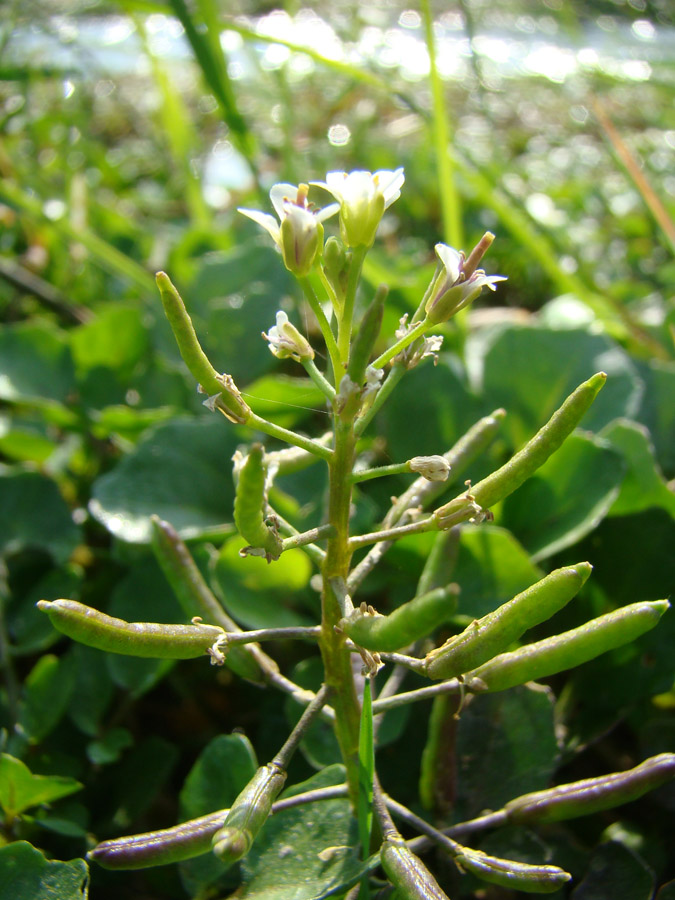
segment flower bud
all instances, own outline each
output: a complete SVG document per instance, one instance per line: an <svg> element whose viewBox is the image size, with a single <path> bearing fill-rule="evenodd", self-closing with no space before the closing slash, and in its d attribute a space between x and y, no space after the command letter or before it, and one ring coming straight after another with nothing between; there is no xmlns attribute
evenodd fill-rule
<svg viewBox="0 0 675 900"><path fill-rule="evenodd" d="M309 343L294 325L290 323L285 312L280 310L276 314L276 325L269 329L269 333L262 332L264 338L268 341L270 350L276 357L281 359L290 357L299 362L314 359L314 351Z"/></svg>
<svg viewBox="0 0 675 900"><path fill-rule="evenodd" d="M343 244L338 238L331 236L326 241L323 251L322 264L324 273L340 301L344 300L348 277L348 257Z"/></svg>
<svg viewBox="0 0 675 900"><path fill-rule="evenodd" d="M321 251L323 240L324 228L313 213L299 206L290 203L285 206L286 214L280 225L280 246L286 268L297 276L304 276L308 274Z"/></svg>
<svg viewBox="0 0 675 900"><path fill-rule="evenodd" d="M442 482L446 481L449 475L451 467L445 457L440 455L414 457L408 461L408 465L411 471L420 474L429 481L436 482Z"/></svg>
<svg viewBox="0 0 675 900"><path fill-rule="evenodd" d="M493 236L488 232L471 254L467 261L464 254L444 244L440 243L435 246L435 251L439 261L439 265L430 286L429 297L425 306L426 320L431 324L442 324L478 297L484 285L495 291L494 283L507 279L502 276L487 276L483 270L474 267L492 242Z"/></svg>

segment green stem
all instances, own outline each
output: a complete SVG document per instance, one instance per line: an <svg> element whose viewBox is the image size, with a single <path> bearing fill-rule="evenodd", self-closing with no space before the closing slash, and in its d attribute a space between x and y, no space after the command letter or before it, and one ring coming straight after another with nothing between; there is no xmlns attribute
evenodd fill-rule
<svg viewBox="0 0 675 900"><path fill-rule="evenodd" d="M432 516L426 518L409 524L382 530L378 532L369 533L355 536L349 539L348 545L351 552L366 545L382 541L394 540L407 535L423 533L429 531L439 529L438 521Z"/></svg>
<svg viewBox="0 0 675 900"><path fill-rule="evenodd" d="M324 313L320 302L308 277L306 276L297 278L308 302L316 318L323 336L333 369L335 385L338 385L345 368L341 365L341 358L337 343L329 322Z"/></svg>
<svg viewBox="0 0 675 900"><path fill-rule="evenodd" d="M342 616L340 602L335 590L335 583L346 582L351 558L349 543L349 517L352 487L350 479L354 461L355 441L352 424L335 419L335 445L329 468L328 520L336 531L328 542L322 570L323 583L322 602L322 631L320 645L324 666L326 684L333 688L332 704L336 714L335 730L346 769L352 804L357 808L359 762L358 755L360 710L353 679L349 649L345 645L345 636L335 631L335 626Z"/></svg>
<svg viewBox="0 0 675 900"><path fill-rule="evenodd" d="M227 645L234 644L243 644L260 641L271 640L284 640L291 639L312 640L318 636L320 632L320 626L287 626L289 627L267 628L235 633L227 635Z"/></svg>
<svg viewBox="0 0 675 900"><path fill-rule="evenodd" d="M399 474L409 474L411 471L408 460L404 463L394 464L354 472L351 477L353 483L358 483L369 480L390 475Z"/></svg>
<svg viewBox="0 0 675 900"><path fill-rule="evenodd" d="M304 358L301 362L310 377L326 397L332 403L336 395L334 387L329 383L325 377L319 370L313 360Z"/></svg>
<svg viewBox="0 0 675 900"><path fill-rule="evenodd" d="M355 299L363 265L368 249L364 244L353 249L350 264L346 293L338 330L338 345L341 361L346 366L349 360L349 352Z"/></svg>
<svg viewBox="0 0 675 900"><path fill-rule="evenodd" d="M333 451L311 439L305 437L275 424L251 412L246 424L273 437L275 437L285 442L301 448L325 460L330 461L333 456Z"/></svg>
<svg viewBox="0 0 675 900"><path fill-rule="evenodd" d="M334 527L330 524L326 524L301 533L298 533L287 538L282 541L282 551L293 548L304 546L317 540L324 539L331 536L334 532Z"/></svg>
<svg viewBox="0 0 675 900"><path fill-rule="evenodd" d="M375 368L382 368L400 352L410 345L413 341L420 337L433 327L433 325L424 320L415 325L412 329L379 356L371 365Z"/></svg>

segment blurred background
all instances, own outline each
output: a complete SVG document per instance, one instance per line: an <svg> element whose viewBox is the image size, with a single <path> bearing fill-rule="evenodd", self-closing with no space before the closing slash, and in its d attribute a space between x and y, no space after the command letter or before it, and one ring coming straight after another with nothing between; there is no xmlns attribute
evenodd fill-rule
<svg viewBox="0 0 675 900"><path fill-rule="evenodd" d="M8 838L25 837L62 860L84 854L88 840L166 825L199 812L185 781L219 733L242 728L264 761L288 726L279 700L201 666L110 657L58 640L34 602L66 595L126 619L180 622L182 614L149 550L149 516L156 512L180 529L230 614L245 627L315 623L319 604L306 555L292 550L273 566L240 565L232 521L231 455L252 436L208 415L182 365L159 304L153 273L164 268L179 287L214 366L233 375L253 410L284 426L318 434L328 426L321 396L294 363L275 361L260 337L282 307L319 347L317 332L268 235L236 212L238 205L272 212L267 194L274 183L321 181L330 170L405 168L404 193L386 214L364 271L364 302L382 280L391 286L382 343L417 305L434 270L434 244L440 240L468 251L488 228L498 236L483 264L508 279L448 326L439 364L422 366L405 379L363 443L364 460L384 463L447 450L477 418L503 405L509 416L490 452L465 475L476 481L523 443L578 383L600 369L611 376L583 428L530 483L496 510L496 524L463 531L450 576L462 586L459 616L483 615L554 567L588 558L596 568L579 601L549 626L558 630L630 602L668 596L675 582L675 373L673 338L675 326L675 16L669 0L401 2L283 5L197 0L94 2L5 0L0 9L0 630L4 687L0 701L5 750L35 772L79 779L87 788L49 808L4 809ZM547 702L534 711L526 697L466 714L453 737L461 787L433 781L431 805L438 814L467 817L527 790L627 766L675 744L671 613L652 636L557 680ZM675 876L665 825L675 797L666 791L634 815L587 826L560 847L578 880L608 841L634 876L626 898L650 900L657 885ZM408 711L383 731L382 770L399 798L414 805L428 709ZM430 541L425 535L401 542L363 586L363 597L383 611L412 596ZM182 882L160 870L126 880L96 871L92 897L207 897L215 874L183 870ZM273 504L300 528L318 524L325 474L319 465L279 482ZM365 485L357 497L353 531L372 530L405 479ZM308 648L279 648L277 657L298 682L314 685L321 676ZM295 779L338 759L329 734L307 745ZM492 728L493 754L472 755L472 736ZM534 723L530 732L508 730L520 717ZM514 778L502 778L507 747Z"/></svg>

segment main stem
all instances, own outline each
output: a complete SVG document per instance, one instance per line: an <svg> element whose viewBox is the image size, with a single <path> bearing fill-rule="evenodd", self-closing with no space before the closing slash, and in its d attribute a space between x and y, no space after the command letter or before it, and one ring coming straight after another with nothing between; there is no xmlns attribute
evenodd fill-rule
<svg viewBox="0 0 675 900"><path fill-rule="evenodd" d="M354 458L355 439L352 421L344 423L336 415L334 452L329 464L329 503L328 520L335 530L334 536L329 539L322 569L323 581L322 604L322 629L320 644L325 670L325 682L332 690L332 703L336 716L335 728L347 774L347 780L352 801L356 803L358 788L358 746L360 711L352 673L350 652L346 649L344 636L335 632L335 626L342 615L335 584L346 584L351 558L349 543L349 515L352 489L351 480Z"/></svg>

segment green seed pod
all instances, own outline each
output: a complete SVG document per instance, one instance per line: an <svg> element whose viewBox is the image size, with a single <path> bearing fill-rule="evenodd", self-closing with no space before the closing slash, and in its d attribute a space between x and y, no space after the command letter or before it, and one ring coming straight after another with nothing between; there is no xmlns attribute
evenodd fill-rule
<svg viewBox="0 0 675 900"><path fill-rule="evenodd" d="M389 288L385 285L380 285L376 291L375 297L363 316L356 336L351 347L347 373L350 379L358 385L362 385L365 378L365 373L381 329L384 311L384 304Z"/></svg>
<svg viewBox="0 0 675 900"><path fill-rule="evenodd" d="M257 835L267 820L273 803L286 781L286 772L274 763L260 767L253 778L235 801L223 825L213 837L212 848L215 855L228 864L232 864L246 855L249 851Z"/></svg>
<svg viewBox="0 0 675 900"><path fill-rule="evenodd" d="M547 620L566 605L576 594L587 579L592 569L589 563L585 562L572 567L567 567L556 570L491 613L473 622L460 634L450 639L442 646L430 652L425 659L426 674L433 679L445 679L471 671L502 652L530 628Z"/></svg>
<svg viewBox="0 0 675 900"><path fill-rule="evenodd" d="M467 495L461 495L434 511L433 515L438 520L440 528L448 528L477 514L477 509L472 511L471 504L486 510L521 486L560 446L579 423L606 381L606 373L598 373L578 387L533 438L503 466L472 487Z"/></svg>
<svg viewBox="0 0 675 900"><path fill-rule="evenodd" d="M225 612L217 599L208 586L185 544L171 525L153 515L152 520L152 546L157 560L176 596L186 616L191 617L200 616L212 622L218 622L227 631L236 632L240 630ZM256 683L264 681L261 669L250 647L232 645L228 647L224 662L227 667L240 676Z"/></svg>
<svg viewBox="0 0 675 900"><path fill-rule="evenodd" d="M159 289L164 310L177 342L181 356L188 369L200 386L203 392L215 399L214 406L234 423L244 424L251 415L251 411L229 375L221 375L214 369L200 345L193 326L182 299L167 275L160 271L155 278Z"/></svg>
<svg viewBox="0 0 675 900"><path fill-rule="evenodd" d="M386 616L377 614L372 608L363 604L348 617L341 619L337 627L360 646L375 651L391 652L406 646L427 635L454 614L457 606L458 586L453 584L443 588L436 588L404 604Z"/></svg>
<svg viewBox="0 0 675 900"><path fill-rule="evenodd" d="M463 869L484 881L506 887L514 890L532 893L551 893L559 890L572 876L559 867L547 865L532 865L490 856L480 851L463 847L463 851L454 857L456 863Z"/></svg>
<svg viewBox="0 0 675 900"><path fill-rule="evenodd" d="M211 647L226 634L221 627L203 624L179 625L151 623L130 623L107 615L73 600L59 599L53 602L42 600L38 602L38 608L47 613L55 628L72 639L100 650L139 657L152 658L185 659L195 658L208 653Z"/></svg>
<svg viewBox="0 0 675 900"><path fill-rule="evenodd" d="M505 808L509 821L516 823L543 823L563 820L602 811L629 802L666 783L675 776L675 753L663 753L646 760L632 769L595 778L591 778L524 795L506 804Z"/></svg>
<svg viewBox="0 0 675 900"><path fill-rule="evenodd" d="M104 868L124 870L146 868L183 861L210 852L213 836L223 824L230 810L225 809L181 824L170 828L102 842L88 852L87 857Z"/></svg>
<svg viewBox="0 0 675 900"><path fill-rule="evenodd" d="M277 534L264 523L263 511L265 488L266 467L264 461L264 452L261 444L257 443L252 446L240 471L236 491L234 509L234 520L240 534L251 546L241 551L242 555L264 555L268 561L278 559L281 554L282 544Z"/></svg>
<svg viewBox="0 0 675 900"><path fill-rule="evenodd" d="M547 865L532 865L490 856L480 851L466 848L454 860L464 869L482 880L515 890L533 893L551 893L556 891L571 879L571 875L559 867Z"/></svg>
<svg viewBox="0 0 675 900"><path fill-rule="evenodd" d="M594 619L575 629L532 644L526 645L513 652L503 653L469 673L468 678L479 678L489 692L498 691L555 674L559 672L579 665L603 653L630 642L655 626L670 604L666 600L635 603Z"/></svg>
<svg viewBox="0 0 675 900"><path fill-rule="evenodd" d="M380 852L380 857L383 869L396 890L397 895L404 900L448 900L447 896L442 890L433 876L419 858L412 853L401 838L390 836L383 843Z"/></svg>

